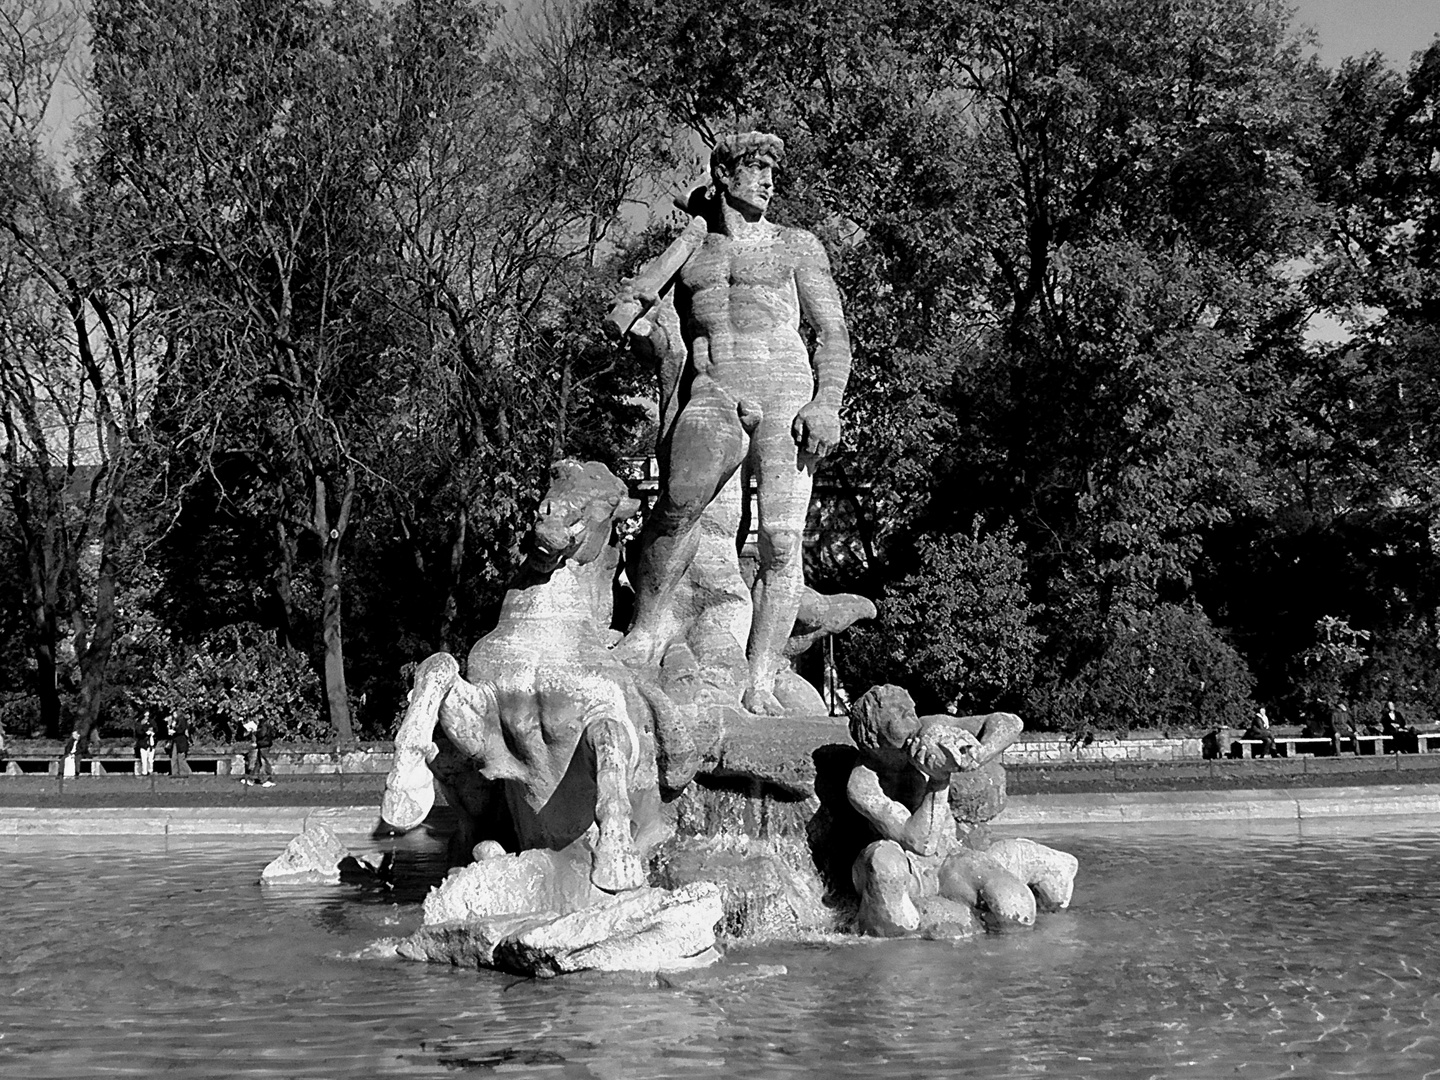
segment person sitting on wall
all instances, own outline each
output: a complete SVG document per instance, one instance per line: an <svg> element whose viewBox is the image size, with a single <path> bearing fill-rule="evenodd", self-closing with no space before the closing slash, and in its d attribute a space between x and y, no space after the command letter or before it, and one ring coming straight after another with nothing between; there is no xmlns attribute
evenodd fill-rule
<svg viewBox="0 0 1440 1080"><path fill-rule="evenodd" d="M1270 721L1265 707L1261 707L1242 737L1247 740L1257 740L1262 744L1254 750L1253 757L1258 758L1268 756L1273 758L1278 756L1277 748Z"/></svg>
<svg viewBox="0 0 1440 1080"><path fill-rule="evenodd" d="M1332 740L1335 754L1340 755L1342 742L1348 741L1352 753L1358 756L1360 752L1360 747L1357 728L1344 701L1336 701L1331 704L1328 718L1329 734Z"/></svg>
<svg viewBox="0 0 1440 1080"><path fill-rule="evenodd" d="M1381 734L1389 736L1390 740L1387 752L1418 752L1418 742L1416 729L1408 723L1392 701L1386 701L1380 720Z"/></svg>

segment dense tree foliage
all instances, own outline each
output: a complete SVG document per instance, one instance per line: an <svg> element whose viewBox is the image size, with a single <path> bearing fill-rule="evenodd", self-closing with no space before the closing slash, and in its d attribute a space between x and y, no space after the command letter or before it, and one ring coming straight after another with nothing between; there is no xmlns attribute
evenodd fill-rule
<svg viewBox="0 0 1440 1080"><path fill-rule="evenodd" d="M232 702L193 718L221 729L249 709L270 668L294 715L341 738L388 732L404 692L403 669L436 647L462 651L481 632L509 574L547 461L567 453L614 462L648 446L653 372L597 331L614 280L669 237L663 188L691 180L693 148L736 125L776 131L788 144L775 216L814 229L830 249L855 341L845 450L826 463L811 580L877 597L882 615L840 652L851 685L899 680L935 706L1022 708L1031 722L1072 729L1241 722L1254 698L1294 717L1314 697L1401 701L1423 715L1440 689L1440 395L1435 370L1440 304L1440 44L1400 73L1367 56L1328 71L1309 58L1281 0L809 0L702 4L694 0L553 0L512 11L484 0L93 0L89 117L67 172L39 153L38 120L76 25L65 4L0 3L0 414L5 426L0 670L31 681L24 702L0 702L0 720L59 731L65 706L81 730L196 691ZM1339 626L1355 652L1331 666ZM1320 317L1343 331L1322 339L1308 332Z"/></svg>

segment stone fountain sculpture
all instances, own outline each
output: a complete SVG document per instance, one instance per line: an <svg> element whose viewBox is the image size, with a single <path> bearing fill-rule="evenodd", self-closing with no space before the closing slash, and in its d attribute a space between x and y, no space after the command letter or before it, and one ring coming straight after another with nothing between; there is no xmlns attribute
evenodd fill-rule
<svg viewBox="0 0 1440 1080"><path fill-rule="evenodd" d="M421 664L399 732L381 816L399 830L417 826L433 807L437 782L459 818L459 867L426 899L424 928L400 946L401 954L545 975L592 967L658 969L703 963L714 957L715 923L730 913L709 854L678 879L674 831L696 774L740 777L757 792L769 781L751 763L769 750L795 760L779 770L810 822L808 847L854 859L855 926L868 933L958 936L974 931L978 909L997 922L1033 922L1036 898L1052 908L1068 904L1075 860L1029 842L963 843L950 808L958 776L979 775L993 788L1000 754L1021 728L1017 717L921 718L888 687L858 702L852 727L859 750L843 784L850 807L828 813L820 805L819 747L840 735L816 692L790 669L786 658L876 612L864 597L818 595L802 581L802 539L816 466L840 441L839 411L851 364L849 337L825 251L814 235L766 220L782 142L754 132L721 138L712 156L711 183L684 201L691 220L671 247L626 284L607 321L657 362L661 389L660 490L628 567L636 598L634 620L623 637L610 629L619 558L615 526L638 511L623 484L598 463L558 462L537 515L524 567L505 599L497 627L472 648L463 678L455 658L439 653ZM748 585L737 546L747 480L757 492L758 564ZM820 819L850 822L843 837L814 827ZM816 888L789 879L785 894L820 895ZM815 335L813 357L800 333L802 319ZM793 843L789 863L809 861ZM725 848L750 858L749 842Z"/></svg>

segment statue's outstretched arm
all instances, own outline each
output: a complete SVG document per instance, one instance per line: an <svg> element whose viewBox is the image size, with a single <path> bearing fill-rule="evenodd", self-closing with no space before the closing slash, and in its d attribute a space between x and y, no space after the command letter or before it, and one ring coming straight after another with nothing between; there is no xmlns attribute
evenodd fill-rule
<svg viewBox="0 0 1440 1080"><path fill-rule="evenodd" d="M945 850L954 833L954 820L949 808L948 783L943 782L928 791L914 810L885 794L877 773L867 765L859 764L852 770L847 785L847 796L852 806L875 827L882 839L892 840L907 850L922 855L933 855Z"/></svg>

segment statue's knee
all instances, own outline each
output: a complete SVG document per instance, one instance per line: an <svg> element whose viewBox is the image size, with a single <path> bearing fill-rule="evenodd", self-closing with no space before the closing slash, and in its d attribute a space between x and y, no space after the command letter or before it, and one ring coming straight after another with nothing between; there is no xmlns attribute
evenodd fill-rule
<svg viewBox="0 0 1440 1080"><path fill-rule="evenodd" d="M884 888L907 885L909 880L909 863L899 845L890 840L874 842L861 852L854 866L853 877L857 891L863 893L869 888Z"/></svg>
<svg viewBox="0 0 1440 1080"><path fill-rule="evenodd" d="M800 530L782 529L762 529L759 534L761 559L771 568L786 568L799 565L803 555L803 535Z"/></svg>
<svg viewBox="0 0 1440 1080"><path fill-rule="evenodd" d="M1005 924L1033 925L1036 917L1036 898L1027 884L1006 870L1000 869L987 876L980 890L980 897L989 922Z"/></svg>
<svg viewBox="0 0 1440 1080"><path fill-rule="evenodd" d="M661 535L674 536L686 531L698 521L709 503L712 490L684 485L676 485L671 487L655 507L647 524Z"/></svg>

